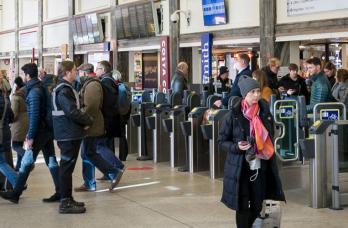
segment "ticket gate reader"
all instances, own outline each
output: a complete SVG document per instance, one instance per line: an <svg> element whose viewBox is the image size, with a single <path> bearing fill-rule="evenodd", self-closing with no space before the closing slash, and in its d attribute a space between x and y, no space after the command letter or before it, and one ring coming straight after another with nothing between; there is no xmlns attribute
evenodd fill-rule
<svg viewBox="0 0 348 228"><path fill-rule="evenodd" d="M168 119L170 115L171 107L169 104L159 104L154 108L152 116L146 117L147 128L152 131L152 137L153 141L150 143L153 156L153 160L155 163L169 161L170 157L170 140L169 133L165 129L164 125L162 124L163 120Z"/></svg>
<svg viewBox="0 0 348 228"><path fill-rule="evenodd" d="M221 151L217 141L219 132L224 118L229 111L230 110L224 109L218 109L216 110L212 110L209 117L209 123L201 125L201 129L203 134L203 137L207 140L209 140L209 162L210 178L213 179L219 178L223 176L224 166L226 158L226 152Z"/></svg>
<svg viewBox="0 0 348 228"><path fill-rule="evenodd" d="M138 153L138 128L136 125L132 124L132 119L130 118L127 124L127 130L128 148L128 152L129 154L133 154ZM140 110L140 106L139 102L132 102L131 107L131 116L134 115L138 114Z"/></svg>

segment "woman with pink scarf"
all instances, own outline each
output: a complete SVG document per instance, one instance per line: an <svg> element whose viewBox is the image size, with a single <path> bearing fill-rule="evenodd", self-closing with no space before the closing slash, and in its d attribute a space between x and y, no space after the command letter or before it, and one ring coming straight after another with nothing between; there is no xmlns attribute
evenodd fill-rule
<svg viewBox="0 0 348 228"><path fill-rule="evenodd" d="M226 116L219 134L219 143L221 147L227 154L224 171L223 192L221 201L229 208L236 211L236 224L238 228L247 228L251 227L255 220L260 215L263 201L267 199L281 201L285 201L285 197L282 188L277 168L273 142L272 138L274 133L273 120L267 101L261 98L260 84L255 80L247 76L242 76L238 82L243 98L236 99L231 110Z"/></svg>

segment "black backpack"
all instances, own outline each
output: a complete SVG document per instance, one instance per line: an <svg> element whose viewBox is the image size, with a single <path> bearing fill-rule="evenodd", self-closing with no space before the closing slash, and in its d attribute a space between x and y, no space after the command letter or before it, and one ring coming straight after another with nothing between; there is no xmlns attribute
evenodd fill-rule
<svg viewBox="0 0 348 228"><path fill-rule="evenodd" d="M117 116L118 112L118 86L115 81L111 78L107 77L105 77L101 79L101 83L103 90L103 99L102 112L105 118L113 118Z"/></svg>

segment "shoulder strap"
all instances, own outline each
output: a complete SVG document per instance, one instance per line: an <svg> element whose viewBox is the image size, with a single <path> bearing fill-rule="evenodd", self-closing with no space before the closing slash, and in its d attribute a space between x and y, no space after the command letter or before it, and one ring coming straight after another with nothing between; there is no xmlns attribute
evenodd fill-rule
<svg viewBox="0 0 348 228"><path fill-rule="evenodd" d="M62 83L55 87L52 93L52 100L53 100L52 104L53 106L52 115L57 116L64 115L64 112L62 110L58 110L56 103L56 96L57 90L65 86L70 88L73 92L75 96L76 103L78 110L80 107L79 96L78 94L73 88L70 84L66 83Z"/></svg>

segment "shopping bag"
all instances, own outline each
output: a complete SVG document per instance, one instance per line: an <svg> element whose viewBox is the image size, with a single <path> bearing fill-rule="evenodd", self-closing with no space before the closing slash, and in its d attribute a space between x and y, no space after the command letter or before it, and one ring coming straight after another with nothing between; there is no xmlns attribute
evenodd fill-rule
<svg viewBox="0 0 348 228"><path fill-rule="evenodd" d="M263 209L260 214L260 217L256 219L253 225L253 228L279 228L281 227L282 209L282 203L278 201L266 200L263 203Z"/></svg>

